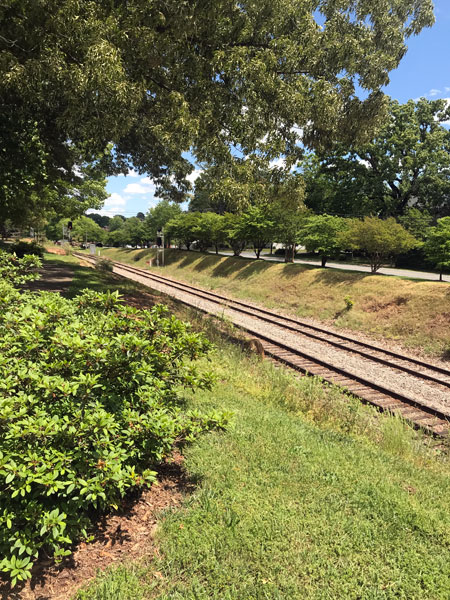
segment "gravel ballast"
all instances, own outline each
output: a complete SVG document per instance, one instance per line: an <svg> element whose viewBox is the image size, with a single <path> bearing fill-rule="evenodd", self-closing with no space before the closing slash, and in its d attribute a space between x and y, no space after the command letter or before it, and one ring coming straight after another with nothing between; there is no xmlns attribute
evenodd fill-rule
<svg viewBox="0 0 450 600"><path fill-rule="evenodd" d="M173 288L169 285L150 280L145 277L116 266L113 271L118 274L147 286L216 316L225 317L237 326L242 327L256 335L261 334L308 354L312 359L316 358L341 368L357 376L362 377L393 391L407 396L432 408L445 412L450 416L450 394L447 387L421 380L419 373L417 377L400 371L393 366L387 367L350 351L335 348L326 343L311 339L300 333L287 331L281 327L238 312L229 307L207 300L201 299L186 292Z"/></svg>

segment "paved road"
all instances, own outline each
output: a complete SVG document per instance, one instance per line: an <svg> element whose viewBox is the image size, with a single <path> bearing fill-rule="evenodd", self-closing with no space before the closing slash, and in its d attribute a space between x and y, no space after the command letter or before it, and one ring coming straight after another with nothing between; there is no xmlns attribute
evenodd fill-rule
<svg viewBox="0 0 450 600"><path fill-rule="evenodd" d="M404 269L390 268L381 268L376 272L385 275L391 275L433 281L439 280L439 275L435 273L411 270ZM370 273L370 267L368 266L331 262L327 262L327 267L345 270ZM294 263L306 264L316 266L320 266L322 262L308 259L295 259ZM284 262L284 258L276 256L262 255L260 259L276 262ZM246 258L251 258L256 259L254 252L245 251L240 255ZM218 253L227 256L231 256L233 252L223 251ZM443 275L443 281L450 282L450 275Z"/></svg>

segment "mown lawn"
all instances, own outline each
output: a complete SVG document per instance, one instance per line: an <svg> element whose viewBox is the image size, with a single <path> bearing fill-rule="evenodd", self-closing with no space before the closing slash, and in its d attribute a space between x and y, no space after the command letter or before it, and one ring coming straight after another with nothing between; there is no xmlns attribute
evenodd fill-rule
<svg viewBox="0 0 450 600"><path fill-rule="evenodd" d="M449 283L429 282L404 278L346 271L328 268L324 269L298 264L285 264L175 250L168 250L166 254L166 265L162 270L170 276L288 312L301 317L314 317L338 326L392 339L408 347L421 349L426 353L448 357L450 353L450 330L448 326L450 313L450 287ZM155 250L102 249L102 255L146 268L150 259L154 257ZM345 297L353 301L353 308L347 311Z"/></svg>
<svg viewBox="0 0 450 600"><path fill-rule="evenodd" d="M316 380L297 380L267 364L244 356L238 349L222 343L205 367L213 370L218 380L213 392L198 393L188 401L197 408L216 407L234 412L234 426L225 433L209 435L185 450L185 467L197 488L180 509L161 515L158 539L161 558L105 572L89 589L77 595L78 600L153 599L163 600L338 599L448 599L450 587L450 476L447 459L433 455L401 422L389 417L375 418L373 410L346 401L335 389L325 393Z"/></svg>
<svg viewBox="0 0 450 600"><path fill-rule="evenodd" d="M180 508L161 514L157 536L159 555L137 563L125 563L98 575L98 579L74 597L78 600L170 600L363 599L449 599L450 580L450 472L447 452L432 443L428 443L398 420L382 415L343 396L336 388L324 389L317 380L296 378L269 363L248 356L216 335L208 319L192 317L196 328L202 326L215 338L216 348L209 360L203 360L204 368L213 371L217 382L212 392L203 391L187 397L189 405L202 409L214 407L234 412L233 426L227 432L210 434L184 450L185 467L196 488ZM115 287L109 275L90 270L89 278L97 279L97 287ZM81 266L75 270L81 285Z"/></svg>
<svg viewBox="0 0 450 600"><path fill-rule="evenodd" d="M156 598L160 600L349 598L360 599L403 598L408 599L447 598L450 587L448 564L450 557L450 479L446 464L420 454L414 459L412 439L397 422L393 427L391 418L378 425L378 444L364 435L362 423L371 418L368 411L351 406L341 416L314 416L315 405L327 402L315 382L297 383L270 367L244 358L236 349L224 347L215 354L211 365L219 380L213 393L203 393L190 400L196 407L218 406L235 412L235 426L226 433L210 435L185 451L187 469L198 488L181 509L162 516L158 537L162 557L130 575L129 570L109 571L90 590L78 596L82 600Z"/></svg>

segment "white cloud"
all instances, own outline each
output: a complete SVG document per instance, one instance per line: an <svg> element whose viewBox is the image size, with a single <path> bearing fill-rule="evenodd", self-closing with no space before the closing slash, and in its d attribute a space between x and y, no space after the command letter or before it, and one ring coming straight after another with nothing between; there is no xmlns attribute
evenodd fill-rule
<svg viewBox="0 0 450 600"><path fill-rule="evenodd" d="M140 182L140 183L144 185L149 186L155 187L155 183L154 182L151 178L147 176L147 177L141 179Z"/></svg>
<svg viewBox="0 0 450 600"><path fill-rule="evenodd" d="M114 192L106 199L104 207L113 206L123 206L126 204L126 200L119 194Z"/></svg>
<svg viewBox="0 0 450 600"><path fill-rule="evenodd" d="M88 213L93 212L97 212L102 215L111 217L122 212L124 207L126 206L126 199L119 194L114 192L107 198L103 207L101 210L91 210L87 211Z"/></svg>
<svg viewBox="0 0 450 600"><path fill-rule="evenodd" d="M435 97L444 93L448 93L450 92L450 87L446 86L448 87L444 87L444 92L440 89L434 88L430 90L426 93L419 97L413 99L415 103L416 102L423 98L435 98Z"/></svg>
<svg viewBox="0 0 450 600"><path fill-rule="evenodd" d="M364 159L358 158L358 162L367 168L371 168L371 166L369 162L368 161Z"/></svg>
<svg viewBox="0 0 450 600"><path fill-rule="evenodd" d="M151 191L147 186L143 185L140 183L132 183L127 185L123 191L126 194L146 194L150 192ZM143 181L145 180L140 180Z"/></svg>
<svg viewBox="0 0 450 600"><path fill-rule="evenodd" d="M201 174L203 171L200 169L195 169L187 176L187 180L192 184L194 184L196 180Z"/></svg>
<svg viewBox="0 0 450 600"><path fill-rule="evenodd" d="M129 169L127 173L126 174L122 173L121 173L116 176L121 177L130 177L135 178L139 177L139 173L138 173L133 169Z"/></svg>
<svg viewBox="0 0 450 600"><path fill-rule="evenodd" d="M286 159L283 157L279 157L278 159L272 160L269 164L270 167L273 168L277 167L278 168L284 169L286 165Z"/></svg>

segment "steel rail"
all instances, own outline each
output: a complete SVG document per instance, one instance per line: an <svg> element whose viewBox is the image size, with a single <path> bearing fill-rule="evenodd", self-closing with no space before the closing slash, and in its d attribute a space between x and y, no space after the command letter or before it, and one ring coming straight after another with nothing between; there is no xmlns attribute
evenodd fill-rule
<svg viewBox="0 0 450 600"><path fill-rule="evenodd" d="M450 431L450 414L445 412L359 376L339 367L333 366L326 362L280 342L276 338L253 331L250 327L240 327L260 340L266 354L300 372L318 376L327 382L344 388L363 401L398 415L407 420L415 426L437 436L447 436ZM125 271L132 273L203 299L208 300L259 319L296 331L294 327L284 325L265 315L273 315L281 320L286 318L258 307L251 306L252 310L248 310L249 305L239 301L170 279L118 261L110 261L117 267ZM207 313L208 311L179 298L181 303ZM85 260L96 262L97 258L74 253L74 255ZM412 371L415 376L421 378L423 373ZM287 321L298 323L295 319L286 316ZM392 353L404 360L411 360L399 354ZM264 317L255 314L255 310L262 312ZM346 351L355 351L341 344ZM404 370L400 367L387 362L390 366ZM240 308L234 308L229 304L236 304ZM376 360L374 356L369 355L370 360ZM383 348L375 347L379 351L384 352ZM427 362L422 364L429 368ZM324 333L331 334L324 329ZM346 339L354 341L351 337ZM212 300L207 296L213 296Z"/></svg>
<svg viewBox="0 0 450 600"><path fill-rule="evenodd" d="M406 356L396 352L334 332L310 324L257 306L246 304L238 300L181 282L117 261L112 261L121 268L134 272L157 281L167 282L171 285L183 291L187 291L203 298L207 295L215 302L219 299L221 304L226 304L228 308L233 308L232 304L241 307L241 311L251 316L255 316L255 311L259 313L258 318L296 332L300 333L305 336L347 351L355 353L395 369L406 372L421 379L425 379L441 385L450 388L450 370L434 365L413 357ZM415 368L389 361L388 359L372 354L366 350L380 353L385 355L446 376L447 379L419 371ZM325 339L323 335L339 340ZM314 332L323 334L319 336Z"/></svg>

